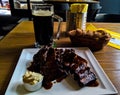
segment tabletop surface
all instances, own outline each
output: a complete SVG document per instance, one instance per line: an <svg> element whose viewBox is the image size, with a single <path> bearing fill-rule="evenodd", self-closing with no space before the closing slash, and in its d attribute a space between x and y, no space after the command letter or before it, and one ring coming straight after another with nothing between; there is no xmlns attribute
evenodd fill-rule
<svg viewBox="0 0 120 95"><path fill-rule="evenodd" d="M14 70L17 64L17 62L20 56L22 49L27 48L34 48L34 43L35 41L34 36L33 25L32 21L23 21L12 30L9 34L4 37L4 39L0 40L0 95L3 95L5 91L10 80ZM100 64L103 69L114 85L118 91L119 94L117 95L120 95L120 60L119 55L120 57L120 50L113 48L109 46L105 46L102 50L95 52L93 52L94 55ZM65 36L66 23L64 22L63 21L62 27L62 31L60 41L59 39L56 43L57 47L71 47L70 39L69 38ZM120 32L120 23L91 23L98 28L105 28L113 31ZM57 23L55 23L55 26L54 31L58 30L57 29Z"/></svg>

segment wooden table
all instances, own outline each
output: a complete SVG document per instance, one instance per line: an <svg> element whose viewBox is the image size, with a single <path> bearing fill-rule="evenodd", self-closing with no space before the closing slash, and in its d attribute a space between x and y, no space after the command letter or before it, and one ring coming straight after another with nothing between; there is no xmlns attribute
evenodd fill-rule
<svg viewBox="0 0 120 95"><path fill-rule="evenodd" d="M21 53L22 49L27 48L33 48L34 46L35 39L34 38L33 26L32 21L25 21L23 22L22 22L11 31L5 38L0 41L0 95L3 95L5 91L13 73L15 67L17 63L19 57ZM109 46L103 47L105 48L101 50L93 53L96 58L99 62L103 69L119 92L119 94L117 95L120 95L120 59L120 50L113 48ZM93 23L95 26L101 28L99 27L105 28L111 30L120 32L120 23ZM70 41L68 37L65 37L65 33L63 32L62 32L61 36L62 36L58 42L57 40L57 47L66 47L71 46ZM65 23L63 23L62 26L62 31L66 31L65 30ZM55 24L55 32L57 26Z"/></svg>

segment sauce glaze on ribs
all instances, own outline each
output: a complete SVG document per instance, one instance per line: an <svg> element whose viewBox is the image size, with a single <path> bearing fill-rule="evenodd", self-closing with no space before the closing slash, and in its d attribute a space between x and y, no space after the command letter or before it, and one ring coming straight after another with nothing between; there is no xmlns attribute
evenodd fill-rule
<svg viewBox="0 0 120 95"><path fill-rule="evenodd" d="M27 69L38 73L40 73L44 76L43 83L43 87L47 89L51 88L52 86L52 81L56 80L57 81L61 81L69 75L73 75L74 76L74 80L76 80L81 87L88 85L88 86L93 85L95 85L97 79L95 74L91 71L90 67L87 66L87 61L83 58L81 57L76 54L74 49L62 49L54 48L46 46L45 46L39 50L33 57L33 62L31 62L31 66Z"/></svg>

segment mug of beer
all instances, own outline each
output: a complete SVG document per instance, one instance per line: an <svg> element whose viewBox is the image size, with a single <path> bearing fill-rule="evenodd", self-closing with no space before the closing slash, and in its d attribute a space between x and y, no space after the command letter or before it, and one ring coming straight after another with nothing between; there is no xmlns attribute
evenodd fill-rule
<svg viewBox="0 0 120 95"><path fill-rule="evenodd" d="M36 42L35 43L35 47L39 47L43 45L49 45L53 42L54 36L53 38L54 24L54 19L57 19L59 24L58 25L57 34L55 39L58 39L59 37L60 32L60 28L61 22L64 20L59 16L54 14L54 6L51 4L32 4L32 10L33 22L35 37Z"/></svg>

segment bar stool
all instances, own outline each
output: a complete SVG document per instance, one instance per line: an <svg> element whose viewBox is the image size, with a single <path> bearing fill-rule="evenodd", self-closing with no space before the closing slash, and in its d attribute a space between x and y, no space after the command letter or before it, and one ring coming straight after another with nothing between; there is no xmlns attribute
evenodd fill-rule
<svg viewBox="0 0 120 95"><path fill-rule="evenodd" d="M110 14L106 13L108 14L104 13L101 13L97 14L97 15L95 19L96 22L115 22L120 23L120 14Z"/></svg>
<svg viewBox="0 0 120 95"><path fill-rule="evenodd" d="M92 22L96 20L95 19L96 16L100 11L102 7L100 6L100 2L96 2L98 3L89 3L87 16L87 20L88 22Z"/></svg>

